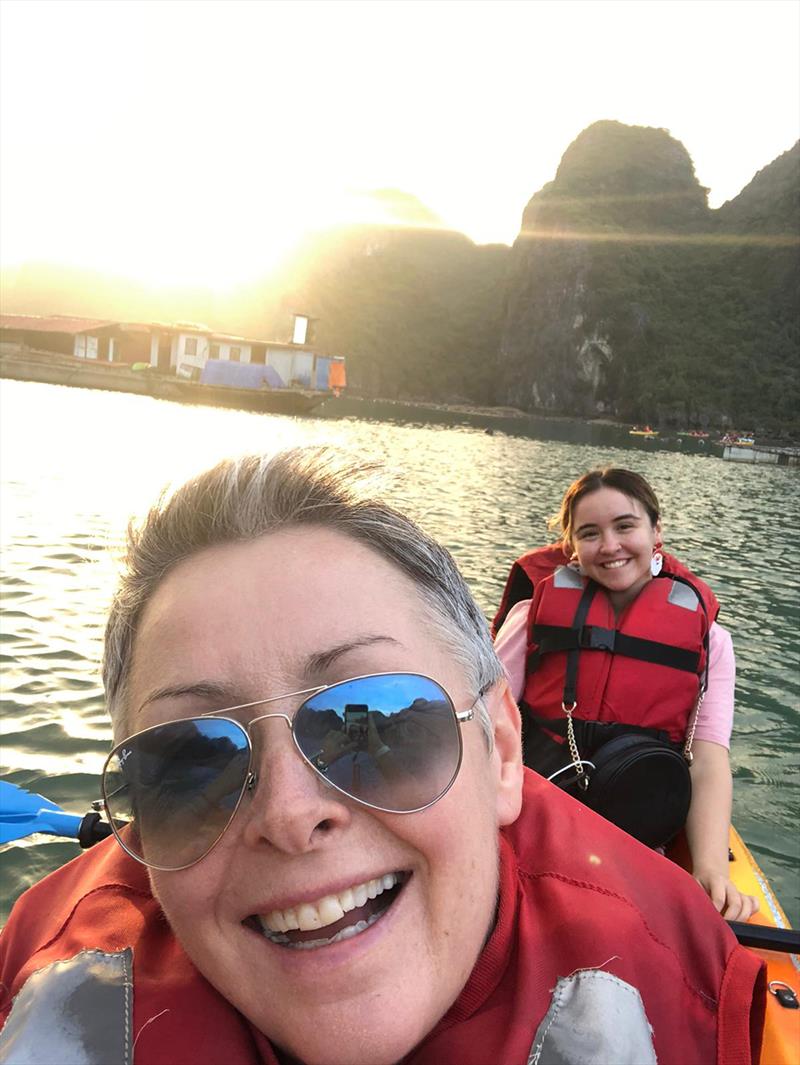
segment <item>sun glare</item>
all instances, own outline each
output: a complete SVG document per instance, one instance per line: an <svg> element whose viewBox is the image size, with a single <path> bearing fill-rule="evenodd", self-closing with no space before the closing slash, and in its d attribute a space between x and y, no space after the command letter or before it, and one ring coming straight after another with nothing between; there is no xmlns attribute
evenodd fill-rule
<svg viewBox="0 0 800 1065"><path fill-rule="evenodd" d="M478 242L513 242L526 201L553 176L563 151L580 130L601 118L669 128L687 146L715 205L738 192L757 170L791 145L797 129L796 4L742 2L726 7L725 34L737 47L710 48L718 32L718 4L548 3L316 3L128 2L2 0L0 229L2 265L43 262L79 265L153 286L200 285L220 291L267 275L307 233L350 222L456 228ZM595 78L597 39L603 40L604 77ZM672 75L676 53L687 77L677 86ZM658 32L659 49L642 46Z"/></svg>
<svg viewBox="0 0 800 1065"><path fill-rule="evenodd" d="M215 205L209 205L204 212L176 214L167 201L152 202L147 229L138 228L130 218L121 217L110 240L107 230L85 227L78 241L67 231L59 246L42 245L38 255L45 262L47 258L137 282L149 288L162 289L197 286L221 293L270 275L294 248L312 234L346 225L434 225L438 221L410 196L411 205L368 191L335 189L309 206L303 191L265 184L262 192L265 200L280 203L280 210L264 210L253 217L244 202L229 205L221 219ZM29 238L24 242L27 254L13 255L13 233L4 239L4 267L36 257L36 247Z"/></svg>

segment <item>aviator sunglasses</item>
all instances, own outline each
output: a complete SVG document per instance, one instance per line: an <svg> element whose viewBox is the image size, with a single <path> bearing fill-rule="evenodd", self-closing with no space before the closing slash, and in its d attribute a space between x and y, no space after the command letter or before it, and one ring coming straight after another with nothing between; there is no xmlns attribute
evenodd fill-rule
<svg viewBox="0 0 800 1065"><path fill-rule="evenodd" d="M151 868L174 871L196 864L212 850L229 826L245 794L254 790L258 781L251 731L255 723L273 718L285 721L301 758L325 783L365 807L388 813L416 813L431 806L444 796L458 776L463 752L460 724L472 720L483 690L467 711L457 712L447 690L429 677L408 673L387 673L368 675L160 724L136 733L115 746L107 758L102 775L103 803L118 842L131 857ZM306 696L293 715L270 713L253 717L245 726L228 714L289 698Z"/></svg>

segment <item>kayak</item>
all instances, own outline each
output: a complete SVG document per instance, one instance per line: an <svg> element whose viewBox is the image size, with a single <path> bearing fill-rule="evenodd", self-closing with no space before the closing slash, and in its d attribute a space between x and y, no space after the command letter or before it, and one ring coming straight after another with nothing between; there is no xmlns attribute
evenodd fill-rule
<svg viewBox="0 0 800 1065"><path fill-rule="evenodd" d="M766 962L768 989L764 1038L760 1063L764 1065L796 1065L800 1060L800 988L800 955L793 953L750 948ZM735 829L730 830L731 878L739 890L760 900L760 909L747 924L768 928L787 929L791 927L763 872Z"/></svg>

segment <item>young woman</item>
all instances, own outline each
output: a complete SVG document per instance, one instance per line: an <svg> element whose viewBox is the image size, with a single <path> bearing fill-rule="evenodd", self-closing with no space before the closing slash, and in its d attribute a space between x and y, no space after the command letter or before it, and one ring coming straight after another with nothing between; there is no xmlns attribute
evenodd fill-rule
<svg viewBox="0 0 800 1065"><path fill-rule="evenodd" d="M691 797L685 827L694 876L726 919L748 920L758 903L737 890L728 876L728 839L732 794L729 752L734 700L735 662L730 634L715 622L717 603L712 591L674 559L662 556L660 509L655 493L645 479L631 471L614 467L587 472L566 490L557 520L561 530L560 548L569 563L537 583L532 598L517 603L506 615L494 644L524 715L526 764L546 775L577 760L594 758L604 743L625 734L655 737L681 751L689 737ZM543 566L558 564L552 548L523 557L510 578L541 576ZM639 805L649 808L650 796Z"/></svg>

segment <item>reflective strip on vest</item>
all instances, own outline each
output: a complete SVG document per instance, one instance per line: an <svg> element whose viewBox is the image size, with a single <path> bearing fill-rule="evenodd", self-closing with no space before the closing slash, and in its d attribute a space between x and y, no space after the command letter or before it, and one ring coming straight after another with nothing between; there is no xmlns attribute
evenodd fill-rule
<svg viewBox="0 0 800 1065"><path fill-rule="evenodd" d="M670 604L682 607L691 611L697 610L700 606L700 601L694 589L682 582L675 580L672 584L668 597L668 601Z"/></svg>
<svg viewBox="0 0 800 1065"><path fill-rule="evenodd" d="M650 1027L640 994L636 988L610 973L600 970L581 970L571 976L558 980L548 1011L538 1029L526 1065L609 1065L656 1065L657 1061Z"/></svg>
<svg viewBox="0 0 800 1065"><path fill-rule="evenodd" d="M69 960L57 961L33 973L26 981L16 997L0 1038L0 1064L8 1065L129 1065L132 1061L132 949L108 954L98 950L83 950Z"/></svg>
<svg viewBox="0 0 800 1065"><path fill-rule="evenodd" d="M575 569L569 566L560 566L554 571L553 578L554 587L559 588L583 589L583 579L580 573Z"/></svg>

